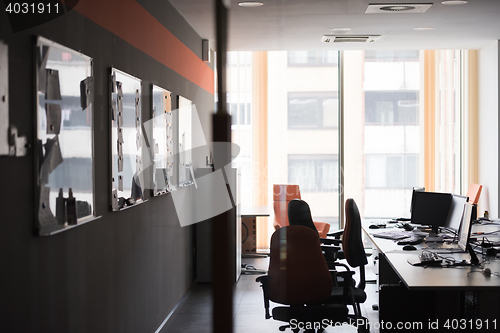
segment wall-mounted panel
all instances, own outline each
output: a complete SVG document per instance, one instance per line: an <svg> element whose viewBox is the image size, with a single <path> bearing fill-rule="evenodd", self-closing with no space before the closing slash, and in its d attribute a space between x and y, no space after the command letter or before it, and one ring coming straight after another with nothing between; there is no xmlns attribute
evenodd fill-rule
<svg viewBox="0 0 500 333"><path fill-rule="evenodd" d="M178 151L179 159L178 186L183 187L193 185L195 177L193 172L192 153L192 116L193 102L186 98L179 96L178 101Z"/></svg>
<svg viewBox="0 0 500 333"><path fill-rule="evenodd" d="M39 36L36 47L37 105L37 141L36 145L37 161L37 187L38 191L37 210L37 225L40 235L49 235L65 230L94 219L94 168L93 145L93 87L92 58Z"/></svg>
<svg viewBox="0 0 500 333"><path fill-rule="evenodd" d="M171 107L171 92L152 84L152 118L150 122L152 129L152 134L151 155L153 155L152 171L153 179L153 195L158 196L170 192L175 189L172 182L173 176L174 152L173 127L173 115Z"/></svg>
<svg viewBox="0 0 500 333"><path fill-rule="evenodd" d="M111 206L113 211L117 211L137 204L143 202L143 190L144 186L142 154L144 143L144 139L142 131L141 108L142 81L139 79L112 67L110 80L111 92L110 102L111 121L112 180Z"/></svg>

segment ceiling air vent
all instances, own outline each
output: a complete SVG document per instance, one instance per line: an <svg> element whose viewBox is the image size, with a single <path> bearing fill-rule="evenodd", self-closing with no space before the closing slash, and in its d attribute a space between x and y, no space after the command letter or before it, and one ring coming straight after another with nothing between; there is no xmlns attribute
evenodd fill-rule
<svg viewBox="0 0 500 333"><path fill-rule="evenodd" d="M375 42L378 38L379 40L380 36L368 35L344 35L340 36L334 35L325 35L320 39L324 43L364 43Z"/></svg>
<svg viewBox="0 0 500 333"><path fill-rule="evenodd" d="M373 13L371 14L379 13L383 13L387 14L392 13L392 14L399 13L424 13L431 7L432 3L419 4L403 3L399 4L395 3L389 4L369 4L365 12L366 13Z"/></svg>

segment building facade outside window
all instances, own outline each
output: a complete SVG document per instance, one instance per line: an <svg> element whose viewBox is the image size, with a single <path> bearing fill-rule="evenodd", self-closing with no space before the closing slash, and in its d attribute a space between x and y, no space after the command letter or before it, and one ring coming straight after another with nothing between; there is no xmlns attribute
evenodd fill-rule
<svg viewBox="0 0 500 333"><path fill-rule="evenodd" d="M300 189L302 193L307 192L331 192L338 191L338 155L310 155L306 154L302 155L292 154L288 156L288 184L300 184Z"/></svg>
<svg viewBox="0 0 500 333"><path fill-rule="evenodd" d="M336 92L288 92L288 129L304 129L308 128L317 129L323 129L334 128L337 126L338 112L338 98Z"/></svg>

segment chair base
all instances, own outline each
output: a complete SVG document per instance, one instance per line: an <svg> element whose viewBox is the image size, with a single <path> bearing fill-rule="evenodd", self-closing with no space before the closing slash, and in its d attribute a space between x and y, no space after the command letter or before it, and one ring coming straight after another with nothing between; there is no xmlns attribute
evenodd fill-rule
<svg viewBox="0 0 500 333"><path fill-rule="evenodd" d="M272 313L272 319L289 323L288 324L280 327L280 331L284 331L286 328L290 328L293 332L303 329L307 332L323 332L326 327L345 323L349 322L348 313L348 309L344 305L336 304L326 304L322 305L298 306L285 307L281 306L273 308Z"/></svg>

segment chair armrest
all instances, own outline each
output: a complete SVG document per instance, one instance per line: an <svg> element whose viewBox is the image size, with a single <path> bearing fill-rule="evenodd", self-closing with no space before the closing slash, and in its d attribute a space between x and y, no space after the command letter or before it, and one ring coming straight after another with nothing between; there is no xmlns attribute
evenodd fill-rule
<svg viewBox="0 0 500 333"><path fill-rule="evenodd" d="M334 237L336 239L340 239L340 238L342 235L344 231L343 229L330 233L328 233L327 236Z"/></svg>
<svg viewBox="0 0 500 333"><path fill-rule="evenodd" d="M325 245L338 245L342 243L343 242L339 239L321 238L320 237L320 242Z"/></svg>
<svg viewBox="0 0 500 333"><path fill-rule="evenodd" d="M326 252L335 253L339 251L340 251L340 247L331 245L323 245L322 243L321 248L322 250Z"/></svg>
<svg viewBox="0 0 500 333"><path fill-rule="evenodd" d="M341 273L343 274L348 271L351 276L356 273L350 269L348 265L343 263L337 262L336 262L332 264L337 267L341 267L345 268L345 271L341 272L336 272L340 275Z"/></svg>
<svg viewBox="0 0 500 333"><path fill-rule="evenodd" d="M256 282L260 282L263 292L264 303L265 311L265 316L266 320L271 318L269 311L269 289L268 285L269 281L272 278L268 275L264 275L266 276L261 276L257 278L256 277Z"/></svg>

